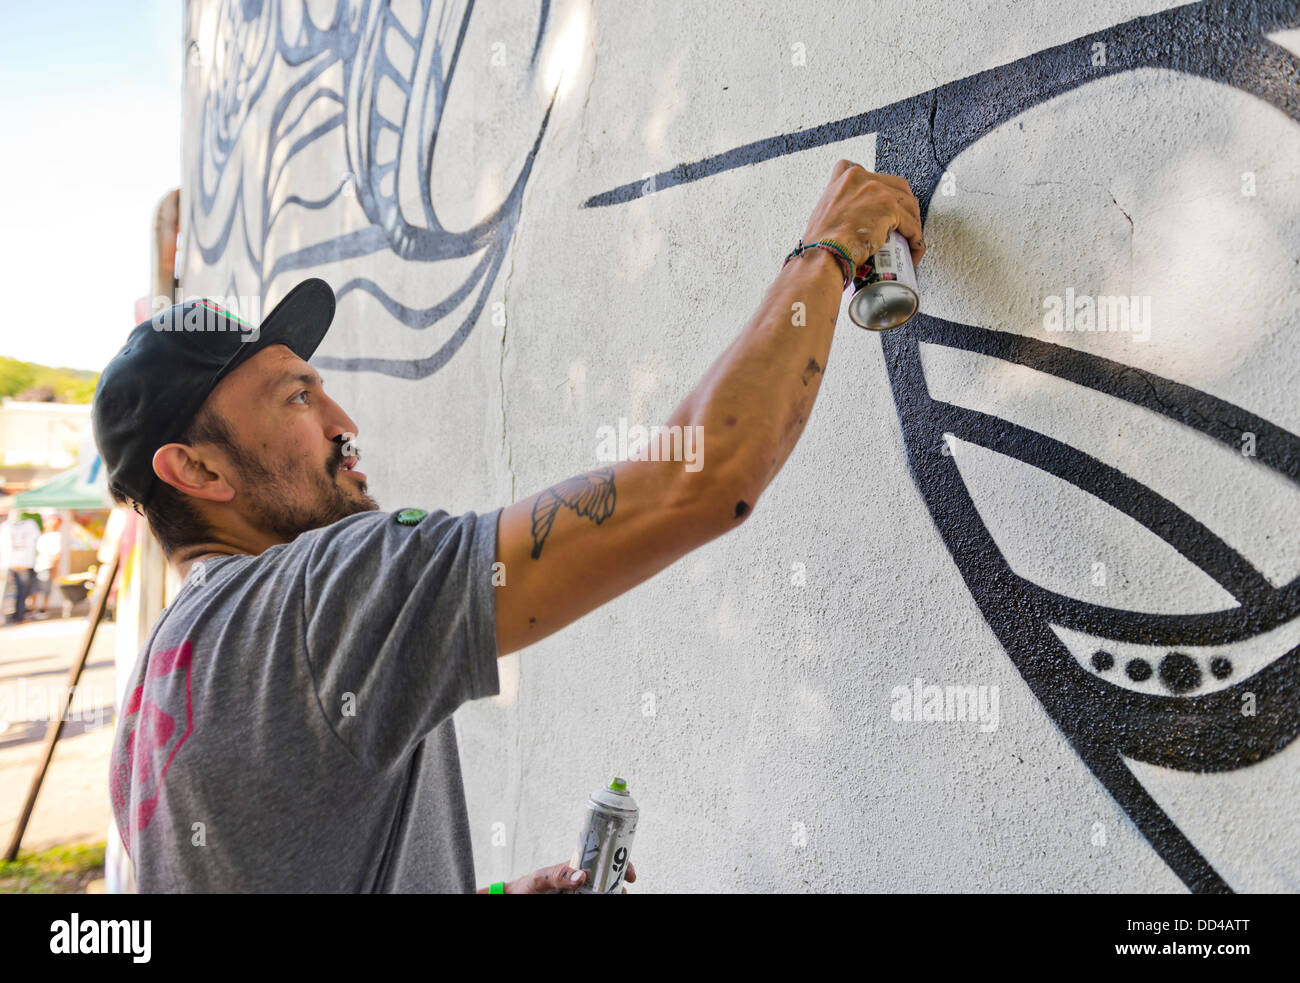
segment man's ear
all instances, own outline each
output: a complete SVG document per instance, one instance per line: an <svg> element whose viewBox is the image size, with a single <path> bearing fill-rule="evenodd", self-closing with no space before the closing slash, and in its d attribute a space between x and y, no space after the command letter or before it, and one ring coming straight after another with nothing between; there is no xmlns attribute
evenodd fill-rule
<svg viewBox="0 0 1300 983"><path fill-rule="evenodd" d="M230 501L235 496L235 489L219 474L211 470L191 446L178 443L171 443L157 449L151 463L158 478L191 497L218 502Z"/></svg>

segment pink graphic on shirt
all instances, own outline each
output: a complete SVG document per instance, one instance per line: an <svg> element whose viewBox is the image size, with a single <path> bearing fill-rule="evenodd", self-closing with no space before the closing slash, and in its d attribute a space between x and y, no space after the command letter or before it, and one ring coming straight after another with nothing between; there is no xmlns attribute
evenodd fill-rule
<svg viewBox="0 0 1300 983"><path fill-rule="evenodd" d="M187 641L177 647L153 654L150 658L144 679L127 698L119 725L110 767L110 790L117 827L129 855L131 830L140 831L148 826L157 808L165 775L172 761L193 730L191 687L191 643ZM177 724L183 713L184 730ZM183 686L178 672L184 670Z"/></svg>

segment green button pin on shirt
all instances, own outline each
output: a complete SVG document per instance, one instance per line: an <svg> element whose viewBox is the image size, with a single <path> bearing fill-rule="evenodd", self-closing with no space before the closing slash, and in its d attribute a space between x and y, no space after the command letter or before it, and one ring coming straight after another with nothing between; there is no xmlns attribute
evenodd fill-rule
<svg viewBox="0 0 1300 983"><path fill-rule="evenodd" d="M416 508L407 508L398 512L395 517L397 522L404 525L414 525L418 523L426 517L427 513L423 510Z"/></svg>

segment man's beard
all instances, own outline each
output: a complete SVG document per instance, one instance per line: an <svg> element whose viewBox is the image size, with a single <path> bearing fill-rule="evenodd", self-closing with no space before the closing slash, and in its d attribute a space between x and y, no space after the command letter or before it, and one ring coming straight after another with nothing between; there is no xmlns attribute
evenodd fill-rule
<svg viewBox="0 0 1300 983"><path fill-rule="evenodd" d="M328 525L350 515L379 509L379 504L365 493L365 484L358 485L360 495L350 496L339 487L337 476L343 464L339 457L331 458L320 471L308 471L312 493L310 506L295 504L301 490L285 475L274 472L259 461L241 452L237 454L236 464L246 485L240 492L245 496L252 515L261 525L285 541L291 541L302 533Z"/></svg>

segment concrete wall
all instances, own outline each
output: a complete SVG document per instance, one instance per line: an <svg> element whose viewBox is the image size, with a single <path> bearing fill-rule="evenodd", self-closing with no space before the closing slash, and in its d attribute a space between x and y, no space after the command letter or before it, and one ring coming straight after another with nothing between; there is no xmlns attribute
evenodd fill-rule
<svg viewBox="0 0 1300 983"><path fill-rule="evenodd" d="M634 853L644 890L1160 891L1300 889L1300 745L1300 357L1291 341L1300 309L1300 10L1294 3L1017 5L1014 12L967 4L650 4L233 3L190 0L187 21L183 291L219 296L257 317L305 275L325 276L341 297L336 325L315 362L360 426L372 488L386 508L491 509L597 465L598 428L660 423L752 314L841 156L909 178L926 211L921 317L886 336L859 331L843 313L819 402L797 451L745 525L559 635L501 663L502 694L457 714L480 883L567 858L587 792L619 773L644 809ZM956 687L970 687L976 720L947 719Z"/></svg>

